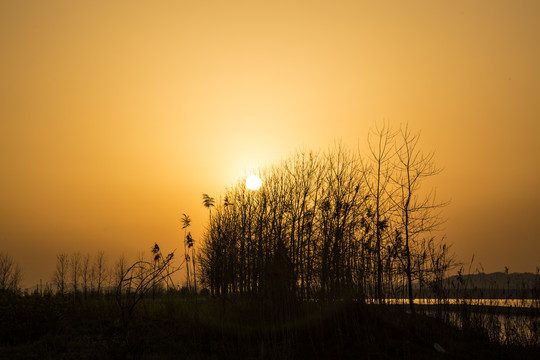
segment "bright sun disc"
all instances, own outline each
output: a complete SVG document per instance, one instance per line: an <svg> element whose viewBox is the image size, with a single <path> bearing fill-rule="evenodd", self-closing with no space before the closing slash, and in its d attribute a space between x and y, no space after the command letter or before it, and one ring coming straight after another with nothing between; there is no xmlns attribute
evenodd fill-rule
<svg viewBox="0 0 540 360"><path fill-rule="evenodd" d="M257 190L261 187L262 183L262 181L259 177L255 175L250 175L246 180L246 186L251 190Z"/></svg>

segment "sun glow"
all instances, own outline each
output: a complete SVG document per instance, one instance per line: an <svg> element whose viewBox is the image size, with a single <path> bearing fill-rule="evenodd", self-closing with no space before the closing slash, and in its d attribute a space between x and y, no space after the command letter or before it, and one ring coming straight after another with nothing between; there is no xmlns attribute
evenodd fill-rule
<svg viewBox="0 0 540 360"><path fill-rule="evenodd" d="M259 177L255 175L250 175L246 180L246 185L248 189L253 190L257 190L261 187L262 183L262 181Z"/></svg>

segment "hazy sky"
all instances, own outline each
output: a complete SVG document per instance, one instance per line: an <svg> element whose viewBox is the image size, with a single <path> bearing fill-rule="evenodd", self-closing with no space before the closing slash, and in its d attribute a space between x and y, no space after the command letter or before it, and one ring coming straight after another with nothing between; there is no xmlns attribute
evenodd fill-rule
<svg viewBox="0 0 540 360"><path fill-rule="evenodd" d="M540 264L540 25L540 0L476 1L254 1L7 1L0 1L0 250L9 252L22 267L26 286L51 279L57 252L105 250L111 263L123 252L130 256L157 243L167 252L181 247L180 215L191 214L196 239L200 238L208 214L201 204L203 192L216 197L246 171L279 160L298 148L323 150L339 139L352 148L364 146L369 127L386 120L394 127L406 122L414 130L421 130L424 150L435 150L437 164L445 169L434 181L439 198L452 200L444 212L448 220L445 231L459 259L467 262L473 254L487 272L503 270L505 264L513 271L534 271Z"/></svg>

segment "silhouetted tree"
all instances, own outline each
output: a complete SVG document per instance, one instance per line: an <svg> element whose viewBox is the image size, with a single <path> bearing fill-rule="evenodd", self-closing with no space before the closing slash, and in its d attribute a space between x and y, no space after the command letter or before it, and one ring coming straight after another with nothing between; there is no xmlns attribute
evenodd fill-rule
<svg viewBox="0 0 540 360"><path fill-rule="evenodd" d="M116 287L117 291L124 292L129 292L131 287L131 283L123 281L127 266L127 261L123 253L118 259L115 264L110 277L110 286ZM133 278L132 276L130 282Z"/></svg>
<svg viewBox="0 0 540 360"><path fill-rule="evenodd" d="M78 291L78 286L81 275L81 254L78 252L72 254L69 260L69 264L70 278L72 285L73 291L73 295L76 296Z"/></svg>
<svg viewBox="0 0 540 360"><path fill-rule="evenodd" d="M88 292L88 288L90 284L91 277L90 256L88 253L86 255L82 256L81 263L81 278L83 290L83 294L85 298L86 297Z"/></svg>
<svg viewBox="0 0 540 360"><path fill-rule="evenodd" d="M385 237L386 231L389 227L389 216L391 204L390 199L391 198L390 181L392 173L392 158L394 154L393 140L395 135L386 123L380 128L377 127L374 131L370 131L368 138L368 145L369 151L363 163L363 174L370 201L367 215L365 218L368 225L367 229L374 235L374 244L369 237L366 245L376 256L375 267L377 276L376 283L377 284L376 291L378 302L383 302L383 291L382 287L383 273L383 254L384 246L383 242Z"/></svg>
<svg viewBox="0 0 540 360"><path fill-rule="evenodd" d="M58 291L61 295L65 295L66 283L66 279L68 275L69 265L69 259L67 254L62 253L57 255L57 261L55 271L53 277L53 282L56 286Z"/></svg>
<svg viewBox="0 0 540 360"><path fill-rule="evenodd" d="M435 167L433 159L434 153L423 153L419 147L419 134L412 134L406 125L401 128L399 141L396 145L396 171L393 175L394 183L398 186L398 190L392 198L396 207L399 230L399 236L404 238L402 253L405 260L405 272L407 279L408 297L411 311L413 311L414 298L412 285L413 281L413 252L415 247L420 245L418 252L424 257L418 262L423 264L426 260L426 245L419 242L421 235L436 230L442 221L438 210L445 204L436 202L434 192L421 192L421 185L424 179L438 174L440 170Z"/></svg>
<svg viewBox="0 0 540 360"><path fill-rule="evenodd" d="M353 278L357 275L353 269L352 262L357 253L360 246L358 235L362 236L358 230L359 220L365 206L360 190L365 191L359 162L357 156L349 152L340 144L326 156L326 169L323 182L322 223L321 285L323 291L333 297L341 297L345 291L350 292L353 286Z"/></svg>
<svg viewBox="0 0 540 360"><path fill-rule="evenodd" d="M0 291L4 291L17 292L20 290L21 274L21 270L18 264L15 264L12 258L8 253L0 252Z"/></svg>
<svg viewBox="0 0 540 360"><path fill-rule="evenodd" d="M98 251L95 257L93 265L93 270L96 283L96 291L98 295L101 294L102 289L103 285L106 281L107 275L107 270L104 253L103 251Z"/></svg>

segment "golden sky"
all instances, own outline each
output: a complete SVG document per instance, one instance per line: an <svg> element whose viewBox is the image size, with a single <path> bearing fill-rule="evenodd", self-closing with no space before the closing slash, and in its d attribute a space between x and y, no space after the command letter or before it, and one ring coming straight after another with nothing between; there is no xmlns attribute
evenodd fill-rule
<svg viewBox="0 0 540 360"><path fill-rule="evenodd" d="M51 279L56 253L104 250L112 263L123 251L128 257L158 242L165 251L181 248L180 215L190 213L196 239L200 238L208 214L201 204L203 192L216 197L246 171L279 160L298 148L323 150L339 139L351 148L364 147L369 128L385 120L395 127L407 122L412 129L422 131L423 149L436 151L436 162L445 169L433 182L440 198L452 200L444 212L448 220L445 231L459 259L467 262L473 254L487 272L502 270L506 264L513 271L534 271L540 264L540 165L540 0L397 1L74 1L2 0L0 4L0 250L9 252L22 267L26 286Z"/></svg>

